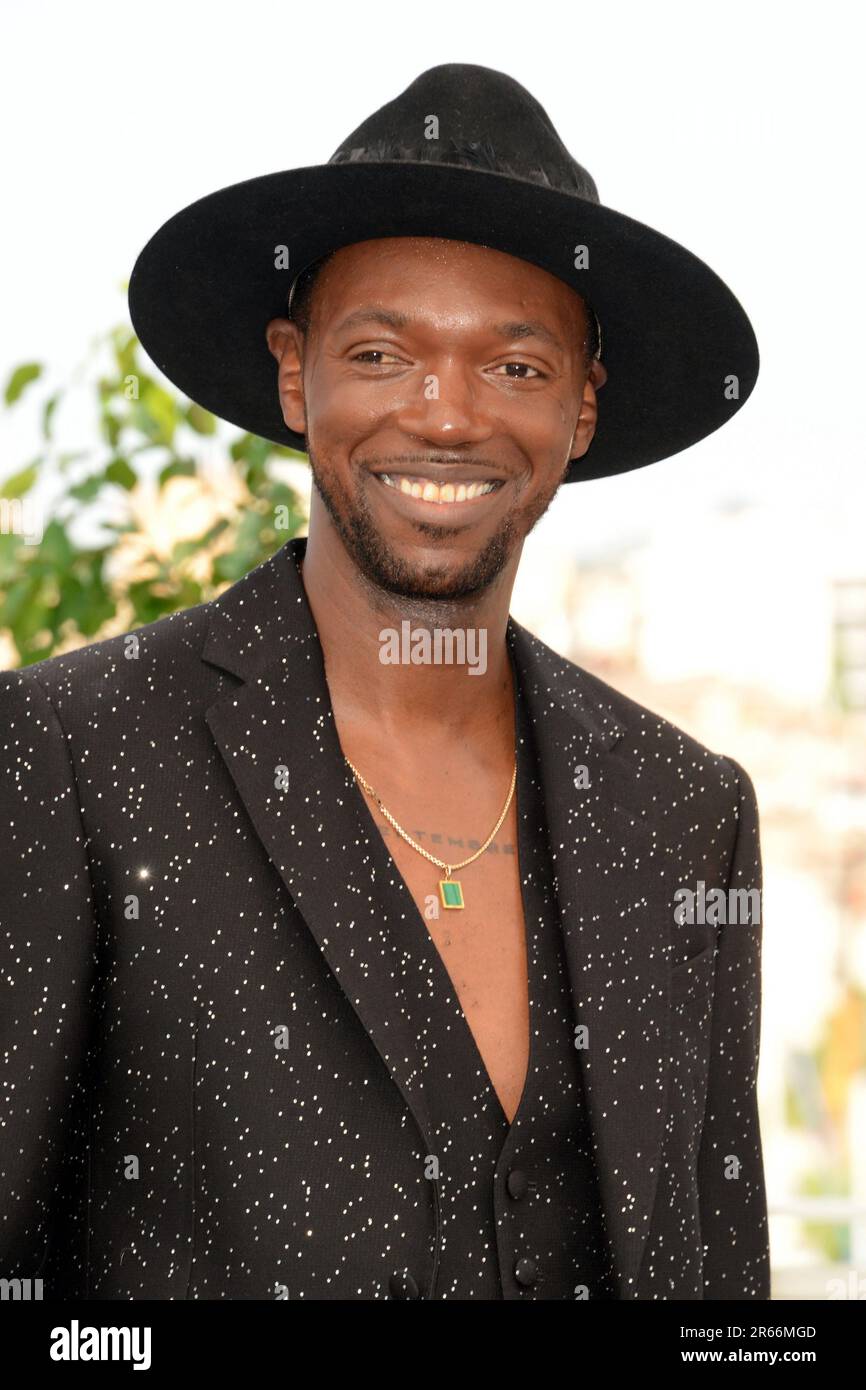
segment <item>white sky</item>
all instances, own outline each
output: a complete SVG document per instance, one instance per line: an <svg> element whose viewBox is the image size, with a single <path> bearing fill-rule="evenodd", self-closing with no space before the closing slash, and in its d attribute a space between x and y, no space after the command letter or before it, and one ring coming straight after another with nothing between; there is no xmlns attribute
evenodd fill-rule
<svg viewBox="0 0 866 1390"><path fill-rule="evenodd" d="M5 210L0 278L0 379L22 359L47 359L60 377L82 356L91 337L126 315L120 285L152 231L179 208L218 187L273 170L325 161L349 130L429 66L453 60L505 69L539 97L573 155L591 171L605 202L683 242L716 269L746 307L757 334L763 364L755 393L729 425L685 455L622 478L564 488L529 544L566 536L577 550L656 526L693 527L713 500L734 494L785 500L783 526L793 518L790 561L819 531L843 552L864 552L863 372L864 256L862 26L854 3L774 4L733 0L721 7L677 2L540 5L451 3L302 6L258 0L229 5L151 1L145 4L4 2L0 11L0 116L3 130ZM22 465L30 452L21 423L0 417L0 477Z"/></svg>

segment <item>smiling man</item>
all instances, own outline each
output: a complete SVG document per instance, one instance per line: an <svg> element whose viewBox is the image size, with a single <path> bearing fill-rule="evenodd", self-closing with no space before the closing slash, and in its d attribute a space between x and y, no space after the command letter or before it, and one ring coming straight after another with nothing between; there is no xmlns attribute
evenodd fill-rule
<svg viewBox="0 0 866 1390"><path fill-rule="evenodd" d="M10 1005L2 1015L9 1084L3 1150L2 1274L45 1279L47 1297L546 1300L768 1298L766 1206L756 1092L760 1020L760 856L754 792L746 772L539 643L508 614L524 540L562 486L654 463L722 426L750 393L758 370L754 336L739 303L714 273L678 244L605 206L531 94L503 73L457 63L431 69L355 131L325 166L268 176L210 195L165 224L140 255L129 288L134 325L157 364L195 399L246 429L307 451L314 480L309 531L212 602L118 638L4 677L4 912ZM682 911L708 885L732 908Z"/></svg>

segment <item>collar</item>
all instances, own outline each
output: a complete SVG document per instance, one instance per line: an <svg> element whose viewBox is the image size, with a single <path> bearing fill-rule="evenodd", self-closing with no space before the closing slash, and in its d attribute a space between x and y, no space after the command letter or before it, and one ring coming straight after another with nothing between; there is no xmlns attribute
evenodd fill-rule
<svg viewBox="0 0 866 1390"><path fill-rule="evenodd" d="M307 537L290 539L280 550L209 604L210 621L202 655L204 660L249 683L277 662L298 661L314 663L325 685L324 661L319 636L299 568L306 551ZM597 747L609 750L623 737L626 728L607 700L594 687L594 679L573 663L565 659L509 616L505 633L522 678L538 698L554 703L589 734Z"/></svg>

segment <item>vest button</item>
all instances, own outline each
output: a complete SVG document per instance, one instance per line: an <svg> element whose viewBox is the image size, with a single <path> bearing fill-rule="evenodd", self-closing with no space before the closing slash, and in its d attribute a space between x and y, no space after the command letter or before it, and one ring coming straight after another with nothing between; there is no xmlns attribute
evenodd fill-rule
<svg viewBox="0 0 866 1390"><path fill-rule="evenodd" d="M515 1262L514 1271L514 1276L516 1280L521 1286L530 1287L534 1285L537 1279L537 1268L535 1262L531 1259L527 1257L522 1257Z"/></svg>
<svg viewBox="0 0 866 1390"><path fill-rule="evenodd" d="M393 1298L407 1300L418 1299L421 1294L417 1283L407 1270L391 1274L389 1282L389 1292Z"/></svg>
<svg viewBox="0 0 866 1390"><path fill-rule="evenodd" d="M518 1169L514 1169L509 1172L506 1182L507 1191L512 1198L516 1200L520 1199L525 1195L528 1188L528 1180L525 1172Z"/></svg>

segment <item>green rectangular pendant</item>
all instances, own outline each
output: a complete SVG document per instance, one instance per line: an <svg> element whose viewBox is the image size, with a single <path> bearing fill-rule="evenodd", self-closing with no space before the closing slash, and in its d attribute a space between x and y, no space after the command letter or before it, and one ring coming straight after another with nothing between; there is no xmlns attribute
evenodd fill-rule
<svg viewBox="0 0 866 1390"><path fill-rule="evenodd" d="M451 880L440 880L439 885L443 907L453 909L464 907L462 887L459 881Z"/></svg>

